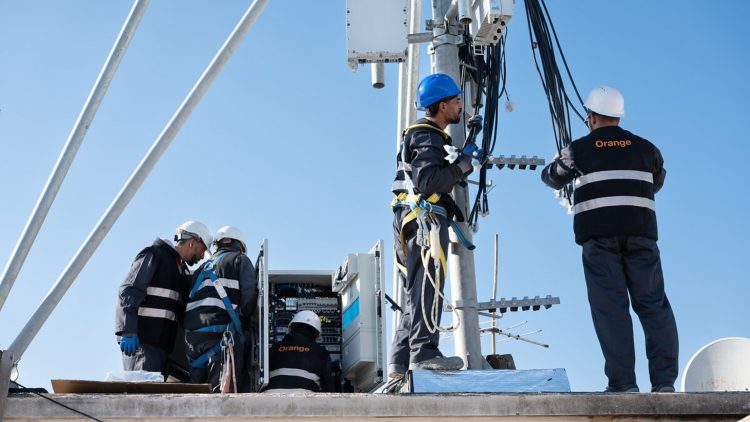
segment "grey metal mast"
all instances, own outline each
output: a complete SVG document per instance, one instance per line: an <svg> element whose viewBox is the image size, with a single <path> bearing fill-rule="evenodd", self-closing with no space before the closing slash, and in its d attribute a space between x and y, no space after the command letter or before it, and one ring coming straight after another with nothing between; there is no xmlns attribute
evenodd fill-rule
<svg viewBox="0 0 750 422"><path fill-rule="evenodd" d="M396 144L396 153L398 153L401 144L402 132L411 124L416 121L417 113L415 102L417 85L419 80L420 46L419 42L409 42L407 49L407 56L406 61L399 64L398 107L397 137ZM409 4L408 25L408 34L416 34L420 32L420 24L422 12L422 0L410 0ZM394 255L393 278L393 285L394 301L403 308L405 301L403 297L403 289L399 281L399 271L395 263L395 255ZM393 332L396 333L400 320L401 312L394 310L393 327Z"/></svg>
<svg viewBox="0 0 750 422"><path fill-rule="evenodd" d="M462 322L454 333L456 355L463 358L469 369L481 369L485 366L481 350L479 319L477 311L477 300L474 257L473 252L461 246L451 229L451 241L448 257L448 266L451 282L451 296L454 300L455 310ZM460 78L458 44L461 40L459 28L454 19L446 20L451 4L451 0L433 0L433 39L430 49L433 73L443 73L449 75L459 84ZM452 193L458 207L468 219L469 188L456 185ZM453 141L454 146L461 148L465 137L463 118L460 125L449 125L447 130ZM467 223L463 222L459 226L470 242L472 235ZM455 16L457 12L451 12Z"/></svg>
<svg viewBox="0 0 750 422"><path fill-rule="evenodd" d="M32 340L118 218L191 114L210 86L241 42L269 0L255 0L249 7L239 22L186 97L145 156L70 262L40 305L9 348L12 353L14 362L18 362Z"/></svg>
<svg viewBox="0 0 750 422"><path fill-rule="evenodd" d="M76 122L45 186L7 263L0 278L0 309L1 309L23 265L64 179L104 97L150 0L136 0L108 56Z"/></svg>

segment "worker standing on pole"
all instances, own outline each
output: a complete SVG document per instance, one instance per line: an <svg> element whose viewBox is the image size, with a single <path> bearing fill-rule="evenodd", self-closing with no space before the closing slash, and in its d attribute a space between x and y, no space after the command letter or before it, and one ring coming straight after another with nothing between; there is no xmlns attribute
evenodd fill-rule
<svg viewBox="0 0 750 422"><path fill-rule="evenodd" d="M582 246L583 264L593 322L605 359L605 373L608 378L607 392L637 392L632 324L629 299L644 329L652 392L674 392L674 385L678 372L678 334L672 310L666 295L657 240L657 223L653 196L663 185L666 175L660 150L650 142L619 127L620 118L624 115L624 99L618 90L605 85L592 90L584 104L588 116L586 121L591 133L571 143L543 170L542 181L558 190L575 179L574 212L575 241Z"/></svg>
<svg viewBox="0 0 750 422"><path fill-rule="evenodd" d="M152 245L144 249L137 255L125 280L120 286L115 319L115 335L119 337L120 347L123 354L123 366L126 371L142 370L166 374L168 356L172 351L178 326L182 319L189 290L191 277L186 264L192 265L197 263L203 256L211 242L210 230L203 224L196 221L187 221L176 229L175 246L169 240L157 238Z"/></svg>
<svg viewBox="0 0 750 422"><path fill-rule="evenodd" d="M402 378L407 369L457 370L465 366L461 357L444 357L438 348L442 307L442 292L445 284L446 266L445 256L448 246L448 226L453 223L453 217L463 222L463 217L450 194L454 186L463 181L472 170L472 158L477 151L474 143L448 160L450 154L446 148L451 146L451 137L443 130L450 124L460 124L463 110L461 91L453 80L446 74L434 74L426 77L419 83L417 91L417 108L426 111L426 117L406 128L397 158L397 171L392 190L397 197L393 200L395 249L401 283L405 291L405 308L393 340L389 368L390 378Z"/></svg>
<svg viewBox="0 0 750 422"><path fill-rule="evenodd" d="M238 392L243 387L245 354L249 335L250 319L256 308L258 295L256 272L247 254L245 235L236 227L226 226L219 229L215 237L216 250L211 257L195 272L184 319L186 350L190 371L191 383L210 383L212 392Z"/></svg>

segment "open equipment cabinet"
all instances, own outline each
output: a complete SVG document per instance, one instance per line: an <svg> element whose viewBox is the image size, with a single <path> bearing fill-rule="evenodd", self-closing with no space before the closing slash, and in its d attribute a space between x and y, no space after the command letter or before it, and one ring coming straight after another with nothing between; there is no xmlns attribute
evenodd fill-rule
<svg viewBox="0 0 750 422"><path fill-rule="evenodd" d="M368 253L349 253L342 264L336 271L307 270L274 270L269 268L268 261L269 256L268 241L264 239L256 262L259 295L255 326L259 335L255 338L249 372L254 384L253 391L259 391L268 383L269 365L269 352L274 342L281 340L288 331L289 323L296 312L307 310L315 311L321 319L322 332L317 341L330 353L332 364L332 374L337 392L372 392L384 383L386 359L385 337L383 253L383 242L379 241Z"/></svg>

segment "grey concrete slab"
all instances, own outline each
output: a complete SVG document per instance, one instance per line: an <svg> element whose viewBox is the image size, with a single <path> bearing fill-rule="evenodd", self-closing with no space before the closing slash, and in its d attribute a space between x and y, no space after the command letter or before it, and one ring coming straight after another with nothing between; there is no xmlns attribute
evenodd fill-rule
<svg viewBox="0 0 750 422"><path fill-rule="evenodd" d="M526 418L558 420L581 420L593 418L600 420L628 419L691 420L738 420L750 415L750 392L731 393L684 393L662 394L640 393L618 394L595 393L523 394L424 394L402 395L364 394L290 394L182 395L48 395L56 400L100 419L132 420L143 419L176 420L257 420L272 419L277 421L308 418L321 422L327 420L400 420L406 418L427 417L431 420L481 420L487 418ZM5 417L6 421L77 419L81 417L40 397L26 394L14 394L9 397Z"/></svg>

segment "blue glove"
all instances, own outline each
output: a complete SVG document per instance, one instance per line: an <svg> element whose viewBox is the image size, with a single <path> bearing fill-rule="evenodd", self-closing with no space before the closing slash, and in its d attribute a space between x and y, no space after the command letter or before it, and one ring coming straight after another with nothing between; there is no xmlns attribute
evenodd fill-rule
<svg viewBox="0 0 750 422"><path fill-rule="evenodd" d="M122 336L120 342L120 346L121 350L125 355L130 356L134 356L139 346L139 340L137 335L133 336Z"/></svg>
<svg viewBox="0 0 750 422"><path fill-rule="evenodd" d="M477 145L473 143L468 145L462 150L461 155L463 156L470 157L473 159L477 159L481 156L482 152L482 149L477 146Z"/></svg>
<svg viewBox="0 0 750 422"><path fill-rule="evenodd" d="M469 128L476 127L481 128L483 123L483 119L481 115L476 115L472 117L467 121L467 127Z"/></svg>

